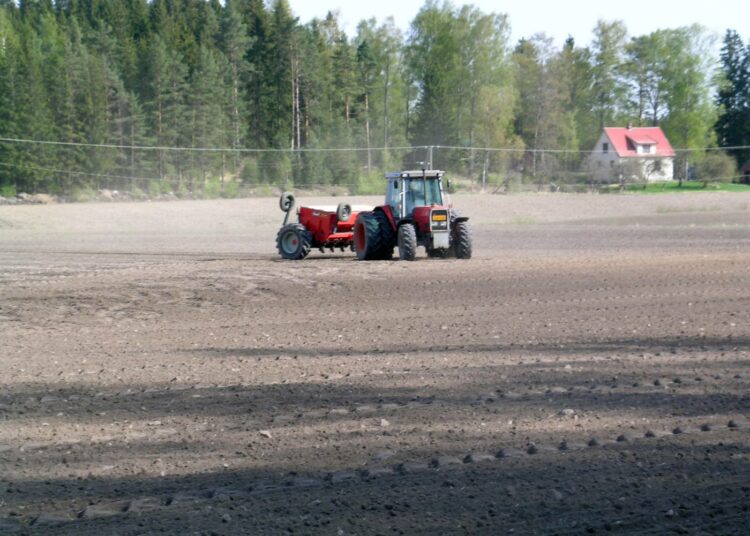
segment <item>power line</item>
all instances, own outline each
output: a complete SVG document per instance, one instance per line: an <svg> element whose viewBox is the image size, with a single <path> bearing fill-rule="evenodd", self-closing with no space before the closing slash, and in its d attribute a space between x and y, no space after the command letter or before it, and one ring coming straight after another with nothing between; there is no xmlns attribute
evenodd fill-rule
<svg viewBox="0 0 750 536"><path fill-rule="evenodd" d="M303 148L291 149L269 148L265 149L251 148L157 146L86 143L0 137L0 142L11 143L96 148L126 150L161 151L228 153L247 153L251 154L270 153L286 153L290 154L312 152L348 152L405 151L434 149L483 151L488 152L523 153L559 153L582 154L593 153L593 150L502 147L479 147L465 146L435 145L384 147L371 147ZM750 146L729 146L725 147L707 147L695 149L685 148L674 149L675 152L748 150Z"/></svg>
<svg viewBox="0 0 750 536"><path fill-rule="evenodd" d="M523 153L554 153L587 154L594 153L594 150L552 149L545 149L502 147L480 147L452 146L436 145L431 147L435 149L460 150L468 150L492 152ZM683 148L673 149L674 152L714 151L749 150L750 146L730 146L726 147L706 147L698 149L691 149ZM413 147L418 149L429 148L429 147Z"/></svg>
<svg viewBox="0 0 750 536"><path fill-rule="evenodd" d="M528 148L498 147L494 148L488 147L447 146L441 145L431 146L434 149L458 150L494 152L513 153L570 153L574 154L589 153L594 151L556 149L534 149Z"/></svg>
<svg viewBox="0 0 750 536"><path fill-rule="evenodd" d="M75 147L88 147L110 149L156 151L201 152L226 153L288 153L319 152L353 152L382 151L387 150L394 151L420 149L427 149L429 146L387 147L353 148L314 148L282 149L274 148L264 149L242 148L225 148L215 147L211 148L191 147L149 146L133 145L101 144L77 142L68 142L0 137L0 142Z"/></svg>

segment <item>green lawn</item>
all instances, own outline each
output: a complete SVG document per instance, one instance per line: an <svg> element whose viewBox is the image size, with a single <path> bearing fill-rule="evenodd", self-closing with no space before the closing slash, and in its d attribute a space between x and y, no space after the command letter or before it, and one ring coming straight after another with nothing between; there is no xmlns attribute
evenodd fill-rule
<svg viewBox="0 0 750 536"><path fill-rule="evenodd" d="M681 187L678 181L669 181L665 182L651 183L644 185L631 184L626 187L626 191L633 193L643 193L647 194L666 193L693 192L750 192L750 185L745 184L727 183L714 183L710 182L706 185L704 182L696 181L683 182Z"/></svg>

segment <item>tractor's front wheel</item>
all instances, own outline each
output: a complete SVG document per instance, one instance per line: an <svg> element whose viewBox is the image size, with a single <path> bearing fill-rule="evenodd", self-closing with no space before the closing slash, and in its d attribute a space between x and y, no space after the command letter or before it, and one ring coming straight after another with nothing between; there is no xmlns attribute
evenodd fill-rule
<svg viewBox="0 0 750 536"><path fill-rule="evenodd" d="M290 223L282 227L277 234L277 248L282 258L290 260L300 260L304 258L310 253L312 238L310 234L304 226L298 223Z"/></svg>
<svg viewBox="0 0 750 536"><path fill-rule="evenodd" d="M410 223L403 223L398 230L398 242L399 256L401 260L413 261L416 257L417 245L417 240L416 231L414 225Z"/></svg>
<svg viewBox="0 0 750 536"><path fill-rule="evenodd" d="M453 229L453 248L458 259L469 259L472 255L472 230L470 224L466 219L455 223Z"/></svg>
<svg viewBox="0 0 750 536"><path fill-rule="evenodd" d="M355 252L359 260L380 260L389 259L392 255L393 248L392 239L392 232L387 218L383 219L379 217L380 213L370 212L360 212L355 223L353 240Z"/></svg>

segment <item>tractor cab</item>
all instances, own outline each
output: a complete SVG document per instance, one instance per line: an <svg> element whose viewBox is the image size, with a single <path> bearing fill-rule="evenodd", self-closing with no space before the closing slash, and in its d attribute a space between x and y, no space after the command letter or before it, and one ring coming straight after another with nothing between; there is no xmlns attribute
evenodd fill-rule
<svg viewBox="0 0 750 536"><path fill-rule="evenodd" d="M397 220L414 217L414 209L418 207L430 207L443 206L443 198L442 179L444 172L429 170L420 170L416 171L406 171L395 173L388 173L386 177L388 181L386 193L386 204L390 206L393 216Z"/></svg>

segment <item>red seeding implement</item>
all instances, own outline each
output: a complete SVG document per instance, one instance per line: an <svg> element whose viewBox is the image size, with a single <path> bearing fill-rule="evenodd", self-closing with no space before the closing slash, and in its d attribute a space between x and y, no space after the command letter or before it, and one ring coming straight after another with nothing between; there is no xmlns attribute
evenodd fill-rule
<svg viewBox="0 0 750 536"><path fill-rule="evenodd" d="M342 203L335 207L300 207L298 211L298 223L288 223L289 214L294 206L294 196L288 192L281 195L280 207L286 214L284 223L277 235L277 247L283 259L303 259L314 246L320 250L351 247L359 260L383 260L393 258L394 247L398 247L400 260L415 260L418 246L424 246L429 257L454 257L467 260L472 254L472 233L467 217L463 217L445 201L442 181L444 172L432 170L418 170L386 174L387 184L385 204L377 207L355 207Z"/></svg>
<svg viewBox="0 0 750 536"><path fill-rule="evenodd" d="M322 253L327 249L333 251L337 248L343 251L347 247L352 248L353 229L358 214L349 204L341 203L337 206L303 206L298 209L298 223L288 223L289 216L295 204L295 199L292 193L284 192L280 199L280 208L285 213L284 224L277 234L277 249L283 259L297 260L305 258L312 248L318 248ZM354 207L358 210L370 210L372 207Z"/></svg>

